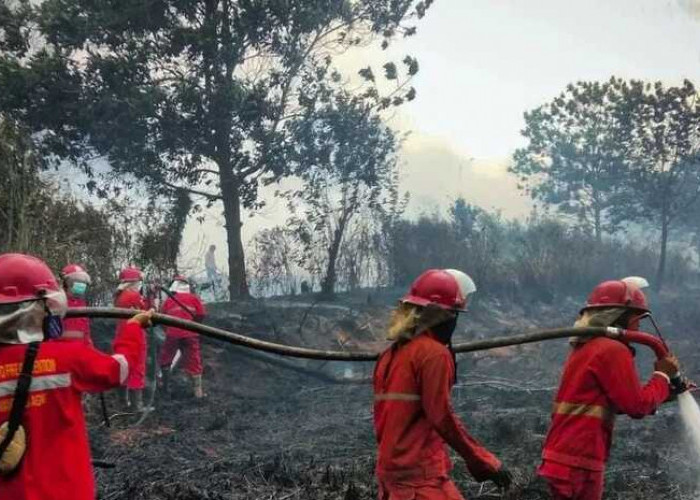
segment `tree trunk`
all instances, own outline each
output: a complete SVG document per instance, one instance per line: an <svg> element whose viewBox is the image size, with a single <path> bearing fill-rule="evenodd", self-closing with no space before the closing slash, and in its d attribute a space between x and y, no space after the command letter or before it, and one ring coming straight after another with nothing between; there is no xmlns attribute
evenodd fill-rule
<svg viewBox="0 0 700 500"><path fill-rule="evenodd" d="M667 256L667 246L668 242L670 222L664 211L662 218L661 239L661 245L659 262L654 287L657 292L661 290L664 282Z"/></svg>
<svg viewBox="0 0 700 500"><path fill-rule="evenodd" d="M597 205L594 209L594 228L596 243L601 244L602 242L602 229L601 214L601 210Z"/></svg>
<svg viewBox="0 0 700 500"><path fill-rule="evenodd" d="M322 296L327 297L332 297L334 294L337 277L336 270L336 264L345 227L345 223L343 222L335 230L333 240L329 249L329 255L326 273L322 282L321 289Z"/></svg>
<svg viewBox="0 0 700 500"><path fill-rule="evenodd" d="M248 297L249 295L245 271L245 258L242 237L241 204L239 191L240 187L229 167L223 169L220 164L221 178L221 189L223 200L225 224L227 239L229 275L229 299Z"/></svg>
<svg viewBox="0 0 700 500"><path fill-rule="evenodd" d="M233 106L230 96L232 74L237 62L236 55L232 49L232 35L230 30L231 6L229 1L220 2L211 0L206 2L205 18L211 43L205 56L206 65L211 68L211 74L207 76L211 94L210 120L214 130L214 135L212 156L216 161L219 169L221 194L224 208L225 225L227 238L229 276L229 300L249 296L245 272L245 261L241 230L242 226L241 215L241 184L237 178L232 160L232 145L231 138ZM220 36L221 44L216 43Z"/></svg>

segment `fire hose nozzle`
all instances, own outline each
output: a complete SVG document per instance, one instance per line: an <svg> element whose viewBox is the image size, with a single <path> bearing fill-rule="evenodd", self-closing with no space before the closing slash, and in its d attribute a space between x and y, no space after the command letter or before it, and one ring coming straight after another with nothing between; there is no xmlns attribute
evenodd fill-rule
<svg viewBox="0 0 700 500"><path fill-rule="evenodd" d="M679 372L678 374L671 378L671 382L672 392L675 396L683 393L687 391L691 391L697 389L697 385Z"/></svg>

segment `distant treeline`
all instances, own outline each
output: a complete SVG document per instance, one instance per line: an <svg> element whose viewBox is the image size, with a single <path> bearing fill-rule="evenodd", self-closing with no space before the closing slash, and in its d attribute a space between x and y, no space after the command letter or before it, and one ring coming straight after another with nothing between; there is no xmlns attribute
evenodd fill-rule
<svg viewBox="0 0 700 500"><path fill-rule="evenodd" d="M519 301L551 300L558 296L586 294L598 281L634 275L648 276L652 283L659 256L658 244L654 238L621 236L598 241L594 232L552 216L534 214L524 221L507 220L500 216L469 205L462 199L457 199L446 215L431 214L412 219L402 217L384 224L378 219L361 218L351 230L340 251L337 267L337 292L367 287L406 286L425 269L435 267L462 269L471 275L482 293ZM265 295L299 293L305 280L310 290L319 291L328 257L321 244L306 253L292 229L284 226L261 232L252 244L251 261L251 280L256 294ZM671 288L697 284L698 273L691 247L679 246L669 250L666 281Z"/></svg>

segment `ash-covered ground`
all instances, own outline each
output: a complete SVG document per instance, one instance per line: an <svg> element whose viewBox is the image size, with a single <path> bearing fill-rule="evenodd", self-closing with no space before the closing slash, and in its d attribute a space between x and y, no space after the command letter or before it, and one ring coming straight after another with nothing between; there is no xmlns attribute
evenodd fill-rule
<svg viewBox="0 0 700 500"><path fill-rule="evenodd" d="M115 469L97 469L100 500L314 500L355 500L376 498L370 384L371 364L345 364L272 358L232 346L204 340L206 399L201 404L190 398L188 379L177 380L171 398L156 392L156 410L137 426L134 417L116 417L109 429L101 424L98 400L94 396L88 404L94 458L117 464ZM548 498L545 486L533 476L548 423L552 396L567 349L565 340L459 356L459 380L454 392L455 408L473 432L517 474L519 486L504 498L535 500ZM212 306L211 324L275 342L328 348L379 349L391 300L373 296L330 305L285 301L252 302L237 306ZM698 499L699 462L688 448L676 407L672 402L655 416L638 422L619 416L613 453L606 476L606 499ZM475 304L470 314L461 319L456 341L571 324L577 311L577 301L568 300L555 306L540 304L516 307L491 300ZM668 307L658 316L689 375L699 379L696 339L691 329L698 324L698 312ZM454 475L467 498L503 498L492 484L479 485L471 480L457 458ZM114 326L101 321L95 325L99 344L108 344ZM639 348L640 373L647 375L651 370L651 356ZM110 413L118 412L118 397L116 393L106 395Z"/></svg>

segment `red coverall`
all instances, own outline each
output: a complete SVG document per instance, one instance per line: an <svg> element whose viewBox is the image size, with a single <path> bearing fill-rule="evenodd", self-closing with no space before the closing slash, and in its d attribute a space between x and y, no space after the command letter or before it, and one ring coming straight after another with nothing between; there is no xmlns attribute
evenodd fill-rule
<svg viewBox="0 0 700 500"><path fill-rule="evenodd" d="M27 450L18 470L10 476L0 476L0 500L94 500L96 495L86 426L82 408L82 393L104 391L118 386L125 380L129 367L142 349L142 333L138 324L130 323L121 329L114 343L115 356L110 356L80 342L46 342L41 344L35 363L29 397L22 423L27 433ZM20 373L27 345L0 344L0 422L8 420L17 379Z"/></svg>
<svg viewBox="0 0 700 500"><path fill-rule="evenodd" d="M197 334L190 331L172 327L166 327L166 340L160 352L159 364L162 368L170 366L178 350L182 352L184 370L191 375L201 375L203 371L199 338ZM205 307L197 296L191 293L175 293L176 299L188 308L184 309L171 298L167 299L162 308L161 313L189 320L200 321L206 314Z"/></svg>
<svg viewBox="0 0 700 500"><path fill-rule="evenodd" d="M378 446L377 473L381 500L459 500L463 498L449 477L452 466L445 446L446 442L460 454L474 478L482 482L501 468L501 462L470 436L451 406L450 392L454 382L454 361L447 347L427 331L405 344L394 346L383 353L378 360L374 374L374 423Z"/></svg>
<svg viewBox="0 0 700 500"><path fill-rule="evenodd" d="M567 360L553 408L552 422L544 445L543 462L537 472L548 481L554 500L598 500L602 498L604 469L610 452L615 414L619 412L638 419L651 414L669 397L669 380L664 374L656 371L645 386L641 386L634 362L633 353L627 345L619 341L606 338L596 338L575 347Z"/></svg>
<svg viewBox="0 0 700 500"><path fill-rule="evenodd" d="M146 334L142 328L141 333L142 338L141 342L142 348L138 355L130 366L129 375L125 385L129 390L141 390L145 388L147 351ZM148 308L146 301L140 293L134 290L127 289L118 293L114 305L118 308L124 308L144 310ZM126 323L126 320L120 320L117 324L117 336Z"/></svg>
<svg viewBox="0 0 700 500"><path fill-rule="evenodd" d="M89 318L83 317L78 317L74 318L64 318L63 321L64 330L60 340L81 341L87 345L94 345L91 338L90 323ZM81 307L87 307L87 303L84 299L76 297L68 296L68 308Z"/></svg>

